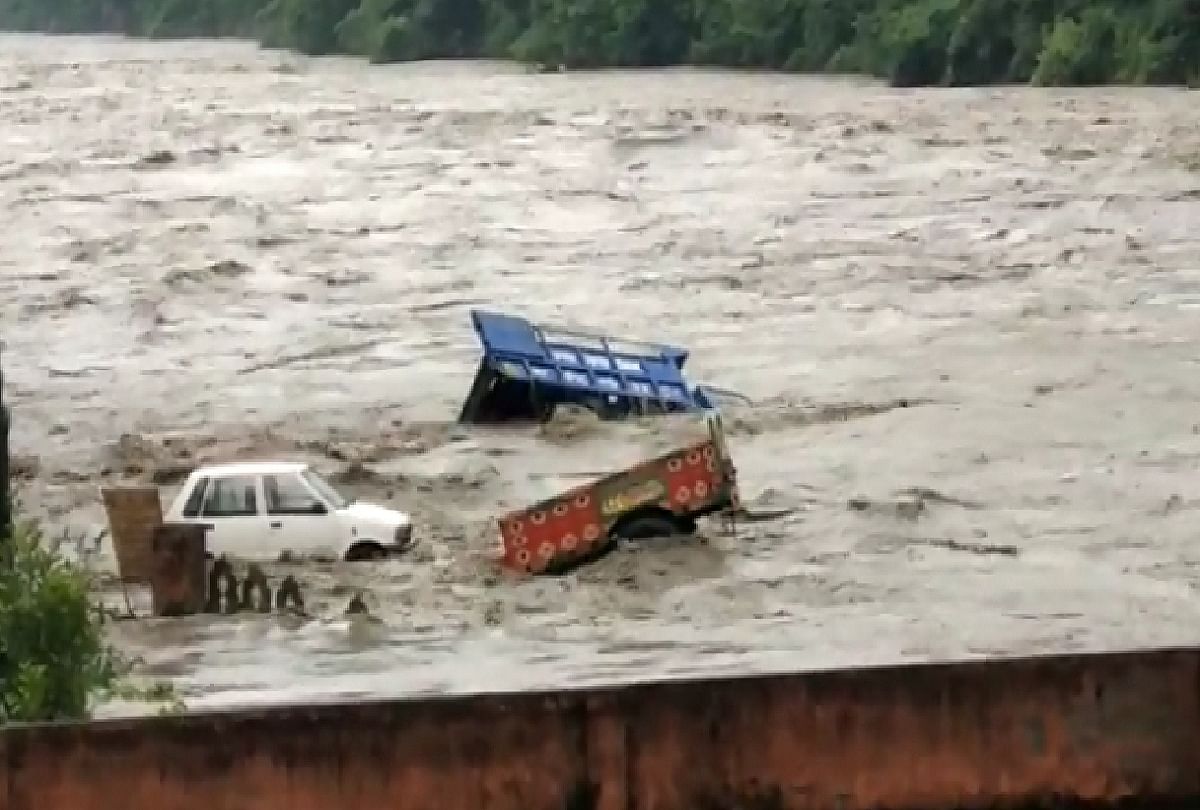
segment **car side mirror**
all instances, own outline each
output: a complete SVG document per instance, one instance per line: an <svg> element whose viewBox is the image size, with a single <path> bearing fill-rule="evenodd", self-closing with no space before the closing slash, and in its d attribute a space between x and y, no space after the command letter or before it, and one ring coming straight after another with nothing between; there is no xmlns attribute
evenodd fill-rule
<svg viewBox="0 0 1200 810"><path fill-rule="evenodd" d="M327 507L323 503L319 502L314 502L310 510L311 514L318 515L323 515L328 513Z"/></svg>

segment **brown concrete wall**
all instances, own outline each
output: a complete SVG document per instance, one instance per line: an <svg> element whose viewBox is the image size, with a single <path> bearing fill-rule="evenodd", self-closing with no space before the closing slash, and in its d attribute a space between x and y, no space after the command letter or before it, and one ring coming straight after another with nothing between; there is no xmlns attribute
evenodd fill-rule
<svg viewBox="0 0 1200 810"><path fill-rule="evenodd" d="M0 810L607 810L932 810L986 807L1058 796L1102 800L1141 794L1165 801L1200 796L1200 649L862 670L642 686L602 691L487 696L311 707L12 729L0 734Z"/></svg>

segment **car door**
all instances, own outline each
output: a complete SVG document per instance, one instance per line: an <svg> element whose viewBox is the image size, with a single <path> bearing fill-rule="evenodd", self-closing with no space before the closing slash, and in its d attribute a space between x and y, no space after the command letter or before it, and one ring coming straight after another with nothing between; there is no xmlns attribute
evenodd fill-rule
<svg viewBox="0 0 1200 810"><path fill-rule="evenodd" d="M256 475L211 476L204 497L201 519L210 528L207 534L207 550L215 557L226 556L232 559L273 559L261 509L260 483Z"/></svg>
<svg viewBox="0 0 1200 810"><path fill-rule="evenodd" d="M266 506L269 529L274 542L280 549L285 548L299 555L336 559L340 554L342 542L339 522L327 503L315 493L301 475L290 473L263 475L264 502Z"/></svg>

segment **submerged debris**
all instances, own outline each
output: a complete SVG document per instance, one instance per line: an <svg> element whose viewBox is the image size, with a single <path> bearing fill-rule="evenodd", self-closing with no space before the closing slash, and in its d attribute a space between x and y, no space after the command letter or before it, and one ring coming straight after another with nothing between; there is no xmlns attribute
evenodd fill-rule
<svg viewBox="0 0 1200 810"><path fill-rule="evenodd" d="M1002 545L975 543L967 543L951 540L930 541L930 545L954 551L963 551L981 555L1017 556L1020 552L1017 547L1010 545Z"/></svg>
<svg viewBox="0 0 1200 810"><path fill-rule="evenodd" d="M930 488L922 487L912 487L896 491L891 501L879 502L865 496L853 496L847 501L847 506L851 511L864 512L871 511L891 513L898 517L908 520L915 520L927 511L930 504L938 504L951 505L973 510L984 508L982 503L946 495Z"/></svg>
<svg viewBox="0 0 1200 810"><path fill-rule="evenodd" d="M366 603L361 594L356 594L350 601L345 611L347 615L369 615L370 611Z"/></svg>
<svg viewBox="0 0 1200 810"><path fill-rule="evenodd" d="M167 165L173 163L177 160L176 155L170 150L162 149L150 152L139 161L140 165L147 166Z"/></svg>
<svg viewBox="0 0 1200 810"><path fill-rule="evenodd" d="M164 277L164 282L169 285L176 286L185 282L203 285L217 279L233 279L243 276L252 272L252 268L248 265L237 260L228 259L215 262L202 269L178 269L168 272Z"/></svg>

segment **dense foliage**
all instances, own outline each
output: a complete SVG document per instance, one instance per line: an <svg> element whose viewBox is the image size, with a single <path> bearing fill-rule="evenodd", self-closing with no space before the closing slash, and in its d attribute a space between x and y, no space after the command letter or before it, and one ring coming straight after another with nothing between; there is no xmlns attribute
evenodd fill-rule
<svg viewBox="0 0 1200 810"><path fill-rule="evenodd" d="M90 601L86 578L45 543L33 526L21 524L11 533L6 564L0 566L0 722L70 719L86 716L93 696L116 688L122 673L119 657L103 643L101 614Z"/></svg>
<svg viewBox="0 0 1200 810"><path fill-rule="evenodd" d="M253 36L269 46L293 48L308 54L347 53L382 62L451 57L513 57L545 66L647 66L685 63L809 71L868 72L900 85L963 85L1023 82L1043 84L1200 83L1200 0L0 0L0 28L57 32L119 32L142 36Z"/></svg>

